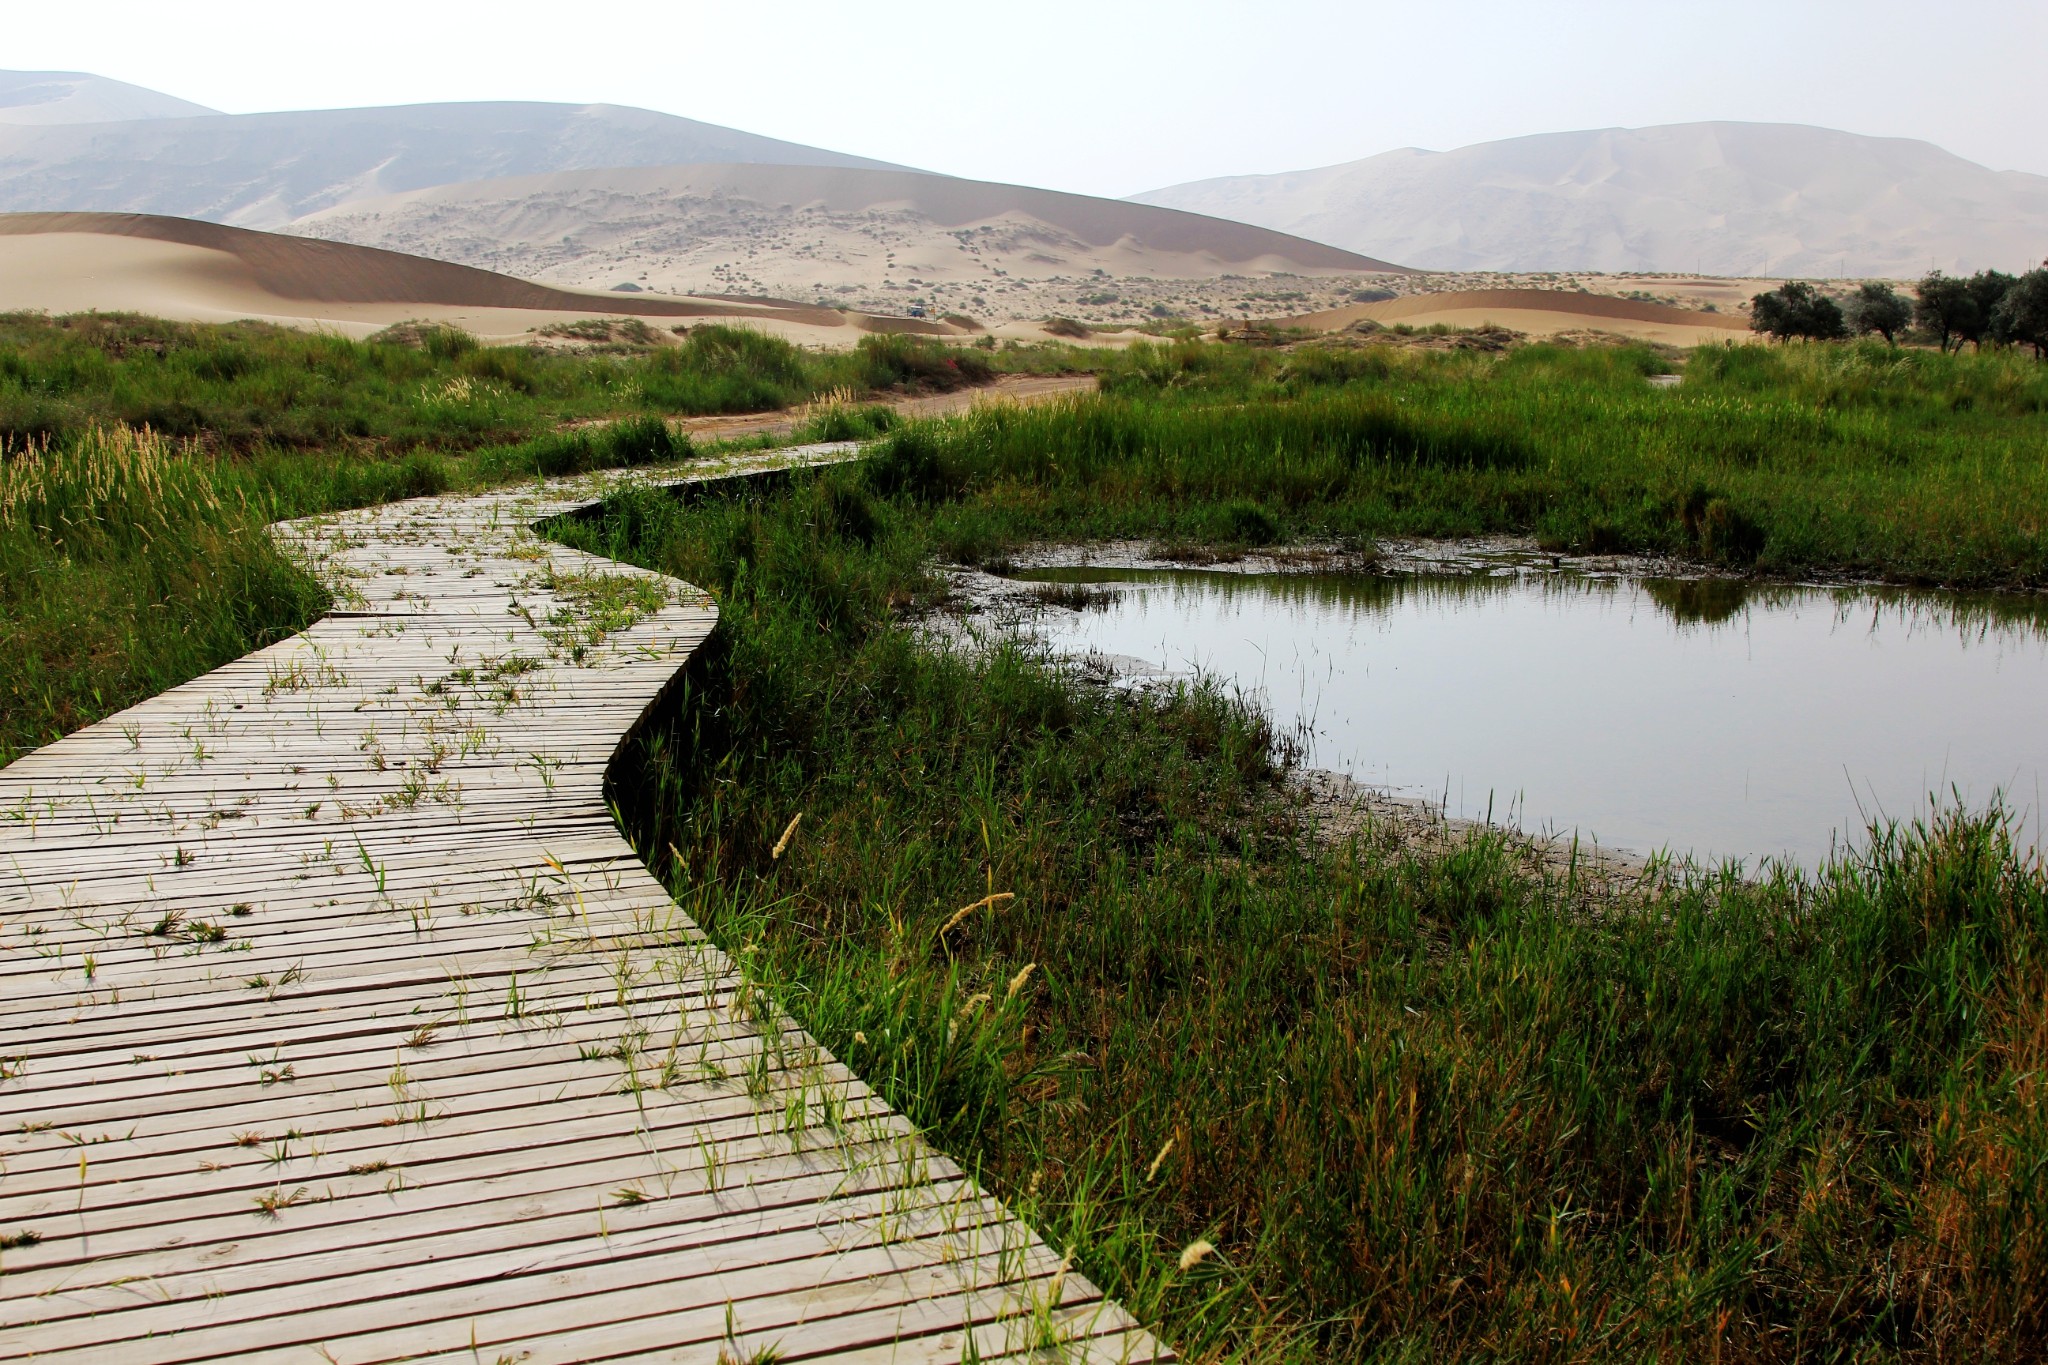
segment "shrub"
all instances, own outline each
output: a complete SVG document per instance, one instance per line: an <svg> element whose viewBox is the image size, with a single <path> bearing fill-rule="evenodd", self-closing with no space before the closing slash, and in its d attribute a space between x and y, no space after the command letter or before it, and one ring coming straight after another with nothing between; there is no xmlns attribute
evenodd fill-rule
<svg viewBox="0 0 2048 1365"><path fill-rule="evenodd" d="M948 390L989 381L996 374L994 365L979 354L950 347L935 339L903 333L877 333L862 338L856 350L862 384L875 389L902 388Z"/></svg>
<svg viewBox="0 0 2048 1365"><path fill-rule="evenodd" d="M1831 340L1847 335L1847 327L1840 306L1807 282L1789 281L1777 290L1755 295L1752 301L1751 328L1780 340L1794 339Z"/></svg>

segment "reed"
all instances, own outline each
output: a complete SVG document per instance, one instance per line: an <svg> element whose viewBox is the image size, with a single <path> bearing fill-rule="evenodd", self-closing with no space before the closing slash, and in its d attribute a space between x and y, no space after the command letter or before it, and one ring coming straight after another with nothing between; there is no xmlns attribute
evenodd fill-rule
<svg viewBox="0 0 2048 1365"><path fill-rule="evenodd" d="M2025 1175L2048 1157L2039 1101L2048 873L2017 851L2000 810L1877 831L1867 852L1810 873L1679 877L1650 898L1586 903L1586 888L1528 868L1503 838L1420 854L1384 829L1330 847L1309 836L1284 784L1284 754L1259 714L1199 687L1136 695L1098 689L1012 647L968 658L926 647L905 615L941 592L926 568L952 517L1000 487L1018 534L1032 529L1020 507L1072 467L944 491L880 461L761 494L690 502L634 493L556 535L708 586L719 597L723 627L667 713L631 747L611 789L636 841L691 915L809 1030L1194 1360L2027 1359L2048 1325L2048 1189Z"/></svg>

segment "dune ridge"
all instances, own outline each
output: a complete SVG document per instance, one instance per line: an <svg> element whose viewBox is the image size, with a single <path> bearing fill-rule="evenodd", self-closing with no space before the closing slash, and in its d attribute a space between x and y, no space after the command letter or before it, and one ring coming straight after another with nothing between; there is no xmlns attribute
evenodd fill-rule
<svg viewBox="0 0 2048 1365"><path fill-rule="evenodd" d="M143 87L82 72L38 71L0 71L0 124L41 126L219 115L217 110Z"/></svg>
<svg viewBox="0 0 2048 1365"><path fill-rule="evenodd" d="M1323 243L1227 219L1043 189L909 171L850 167L717 163L583 170L434 186L386 197L354 201L298 220L294 230L320 235L343 224L434 217L443 224L467 214L480 223L493 208L510 205L525 216L570 199L607 199L623 204L654 197L680 203L740 199L792 213L807 209L837 214L892 210L909 211L944 229L960 228L1015 214L1035 219L1092 248L1112 248L1130 240L1153 252L1207 256L1224 265L1278 261L1299 269L1368 273L1408 273L1405 267ZM579 213L569 220L602 230L603 220Z"/></svg>
<svg viewBox="0 0 2048 1365"><path fill-rule="evenodd" d="M482 178L592 168L716 161L887 167L886 163L632 107L504 101L158 118L16 127L0 120L0 211L127 211L195 218L270 229L345 201Z"/></svg>
<svg viewBox="0 0 2048 1365"><path fill-rule="evenodd" d="M749 321L779 332L910 331L944 335L957 329L915 319L874 317L807 305L649 294L587 293L545 285L454 263L352 244L286 236L167 216L100 213L0 214L0 307L56 311L127 310L209 321L237 317L331 324L360 332L416 317L451 321L493 336L524 333L549 321L602 316Z"/></svg>

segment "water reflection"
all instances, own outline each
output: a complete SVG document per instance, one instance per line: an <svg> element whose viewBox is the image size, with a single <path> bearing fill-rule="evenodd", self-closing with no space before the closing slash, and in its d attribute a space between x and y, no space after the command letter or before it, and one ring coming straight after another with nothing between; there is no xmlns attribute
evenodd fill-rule
<svg viewBox="0 0 2048 1365"><path fill-rule="evenodd" d="M2038 842L2042 773L2048 770L2048 605L2036 600L1892 590L1763 586L1727 580L1624 579L1510 572L1468 575L1246 574L1089 568L1032 571L1020 578L1104 588L1083 612L1046 612L1040 630L1057 649L1137 657L1169 671L1203 671L1239 685L1304 737L1310 763L1448 803L1455 815L1512 814L1529 828L1574 829L1605 844L1749 859L1789 855L1813 865L1873 815L1913 816L1934 791L1979 805L2004 792Z"/></svg>

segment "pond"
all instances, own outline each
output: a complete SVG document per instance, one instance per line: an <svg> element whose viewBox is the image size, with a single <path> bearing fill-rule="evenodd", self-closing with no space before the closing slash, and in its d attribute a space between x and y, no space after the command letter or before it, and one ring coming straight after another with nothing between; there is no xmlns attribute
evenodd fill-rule
<svg viewBox="0 0 2048 1365"><path fill-rule="evenodd" d="M2048 607L2035 600L1885 590L1763 587L1722 580L1635 579L1560 573L1403 575L1068 568L1018 572L1027 581L1097 585L1084 609L1042 611L1032 629L1059 652L1116 655L1157 673L1201 673L1242 691L1303 742L1305 762L1404 795L1441 802L1452 817L1493 819L1640 853L1664 850L1710 862L1788 856L1811 868L1845 843L1862 844L1870 819L1924 815L1933 796L1979 808L2003 793L2027 842L2040 846L2043 774L2048 771Z"/></svg>

